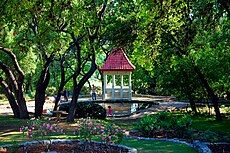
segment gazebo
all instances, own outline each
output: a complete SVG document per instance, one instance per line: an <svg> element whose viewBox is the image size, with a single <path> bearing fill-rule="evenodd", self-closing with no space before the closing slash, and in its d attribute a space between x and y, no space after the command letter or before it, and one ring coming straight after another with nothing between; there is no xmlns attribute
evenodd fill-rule
<svg viewBox="0 0 230 153"><path fill-rule="evenodd" d="M135 67L129 60L124 52L125 51L121 48L117 48L112 50L107 59L103 65L100 69L102 73L103 77L103 85L102 90L103 88L103 94L102 96L103 100L131 100L132 98L132 93L131 76L132 72L135 68Z"/></svg>

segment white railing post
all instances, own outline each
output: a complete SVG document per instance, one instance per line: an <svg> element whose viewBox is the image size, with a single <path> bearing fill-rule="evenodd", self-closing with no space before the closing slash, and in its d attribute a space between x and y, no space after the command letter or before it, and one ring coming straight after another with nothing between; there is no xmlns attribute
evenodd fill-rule
<svg viewBox="0 0 230 153"><path fill-rule="evenodd" d="M107 74L102 73L104 74L103 75L104 81L103 79L104 83L103 92L103 97L102 97L104 101L107 97L106 96L106 92L107 78Z"/></svg>
<svg viewBox="0 0 230 153"><path fill-rule="evenodd" d="M129 100L131 100L132 95L132 91L131 78L131 71L129 74Z"/></svg>
<svg viewBox="0 0 230 153"><path fill-rule="evenodd" d="M120 94L120 98L123 99L123 75L121 73L120 77L121 75L121 85Z"/></svg>
<svg viewBox="0 0 230 153"><path fill-rule="evenodd" d="M115 98L115 88L114 90L115 86L115 75L113 73L112 78L112 100L116 99Z"/></svg>

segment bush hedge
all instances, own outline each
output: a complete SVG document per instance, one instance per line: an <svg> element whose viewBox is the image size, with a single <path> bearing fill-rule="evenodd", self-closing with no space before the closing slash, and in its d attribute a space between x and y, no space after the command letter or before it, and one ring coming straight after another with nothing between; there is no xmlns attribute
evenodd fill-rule
<svg viewBox="0 0 230 153"><path fill-rule="evenodd" d="M152 115L147 115L140 119L140 121L135 125L135 129L142 135L146 137L155 137L159 136L174 137L183 137L186 132L189 128L191 124L191 120L190 116L186 115L177 115L167 112L162 112Z"/></svg>
<svg viewBox="0 0 230 153"><path fill-rule="evenodd" d="M106 112L105 107L104 109L101 105L93 103L94 102L78 102L76 107L76 111L75 116L77 118L84 118L89 117L97 119L105 119L106 117ZM69 112L70 103L62 103L64 104L60 104L59 109L59 110Z"/></svg>

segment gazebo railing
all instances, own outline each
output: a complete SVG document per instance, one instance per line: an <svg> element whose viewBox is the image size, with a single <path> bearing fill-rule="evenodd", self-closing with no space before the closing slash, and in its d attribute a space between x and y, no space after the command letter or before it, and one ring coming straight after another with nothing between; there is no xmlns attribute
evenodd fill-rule
<svg viewBox="0 0 230 153"><path fill-rule="evenodd" d="M122 89L117 87L113 88L108 87L107 89L106 87L105 99L131 99L130 94L129 87L123 87Z"/></svg>

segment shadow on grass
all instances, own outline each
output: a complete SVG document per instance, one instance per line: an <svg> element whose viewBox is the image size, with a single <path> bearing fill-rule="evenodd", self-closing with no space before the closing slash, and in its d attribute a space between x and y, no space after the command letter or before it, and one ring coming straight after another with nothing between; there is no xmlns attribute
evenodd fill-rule
<svg viewBox="0 0 230 153"><path fill-rule="evenodd" d="M215 132L230 133L230 119L224 119L220 121L218 121L213 118L209 118L197 117L198 118L193 118L193 121L192 128L199 130L205 131L206 130L212 131Z"/></svg>
<svg viewBox="0 0 230 153"><path fill-rule="evenodd" d="M194 149L186 145L182 144L178 144L170 142L160 141L145 140L129 139L124 139L122 142L122 144L130 147L136 148L138 151L138 152L145 153L186 153L196 153L198 152Z"/></svg>

